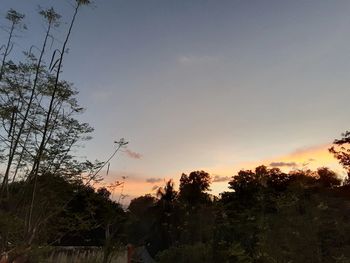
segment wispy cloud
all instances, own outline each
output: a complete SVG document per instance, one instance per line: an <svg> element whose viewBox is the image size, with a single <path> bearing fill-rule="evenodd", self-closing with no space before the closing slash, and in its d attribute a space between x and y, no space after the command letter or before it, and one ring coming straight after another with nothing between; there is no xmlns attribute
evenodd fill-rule
<svg viewBox="0 0 350 263"><path fill-rule="evenodd" d="M229 176L225 176L215 175L212 181L213 183L218 182L226 182L231 180L231 177Z"/></svg>
<svg viewBox="0 0 350 263"><path fill-rule="evenodd" d="M142 154L129 150L131 149L126 149L124 152L127 156L133 159L140 159L142 158Z"/></svg>
<svg viewBox="0 0 350 263"><path fill-rule="evenodd" d="M296 167L297 165L297 163L295 162L285 162L281 161L283 162L272 162L268 165L270 166L273 167Z"/></svg>
<svg viewBox="0 0 350 263"><path fill-rule="evenodd" d="M326 144L315 145L303 147L297 149L290 154L293 155L300 155L308 153L312 153L316 152L323 151L327 152L329 155L328 149L331 145L328 143L324 143ZM312 157L308 159L313 159Z"/></svg>
<svg viewBox="0 0 350 263"><path fill-rule="evenodd" d="M147 178L146 181L148 183L152 183L152 184L161 182L164 180L160 178Z"/></svg>

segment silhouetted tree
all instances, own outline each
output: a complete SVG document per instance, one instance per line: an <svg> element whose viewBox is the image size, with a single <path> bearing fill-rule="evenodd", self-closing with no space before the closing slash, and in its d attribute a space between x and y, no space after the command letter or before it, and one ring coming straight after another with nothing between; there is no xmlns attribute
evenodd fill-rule
<svg viewBox="0 0 350 263"><path fill-rule="evenodd" d="M329 168L325 167L322 167L317 170L317 174L319 183L325 188L329 188L333 187L340 186L342 181L341 180L333 170L332 172Z"/></svg>
<svg viewBox="0 0 350 263"><path fill-rule="evenodd" d="M326 168L320 168L316 172L308 170L297 170L286 174L277 169L271 169L261 166L252 171L241 171L229 182L230 188L235 191L223 193L220 201L223 211L216 216L218 224L215 231L215 244L218 255L223 260L232 257L233 262L238 262L238 256L244 256L246 262L340 262L336 258L348 259L347 244L349 239L342 234L349 231L345 216L348 205L349 199L340 198L340 180L334 172Z"/></svg>
<svg viewBox="0 0 350 263"><path fill-rule="evenodd" d="M150 195L144 195L131 200L128 209L132 216L139 217L137 218L142 218L147 212L149 208L154 207L157 201L158 200L154 197Z"/></svg>
<svg viewBox="0 0 350 263"><path fill-rule="evenodd" d="M156 223L158 214L156 208L157 199L150 195L145 195L131 200L130 204L128 208L129 214L127 226L128 236L128 242L137 245L144 245L150 242L157 242L160 238L158 237L159 231L155 230ZM156 246L160 244L153 245Z"/></svg>
<svg viewBox="0 0 350 263"><path fill-rule="evenodd" d="M98 174L107 162L97 162L83 161L73 154L74 149L82 142L91 138L89 134L94 130L86 123L80 122L76 116L85 110L77 103L77 92L70 83L61 79L63 61L68 49L68 44L78 12L82 6L90 4L90 0L75 0L74 11L61 47L54 51L49 62L45 61L48 51L47 43L49 38L54 39L52 29L60 25L59 21L60 15L55 12L53 8L39 10L46 27L41 48L31 48L25 52L23 62L16 54L16 63L11 60L14 33L22 24L23 15L11 9L7 14L6 18L10 21L7 43L0 48L2 52L0 75L0 146L2 167L4 171L1 175L0 204L0 216L7 227L0 228L0 236L1 252L24 245L30 248L33 242L43 243L49 239L55 243L60 243L54 239L62 239L72 235L70 226L77 225L79 220L74 220L67 211L73 214L76 209L71 206L84 191L88 197L88 204L98 204L91 213L99 214L91 219L84 211L80 227L89 226L91 231L103 232L103 239L104 244L118 233L117 229L121 224L111 210L120 214L121 207L109 199L109 194L106 189L102 189L96 194L93 189L88 190L90 184L99 179ZM67 228L52 223L53 218L65 218ZM117 148L111 157L128 142L121 140L116 142ZM79 227L75 227L75 231L83 231ZM64 231L69 232L61 237Z"/></svg>
<svg viewBox="0 0 350 263"><path fill-rule="evenodd" d="M0 51L3 50L0 68L0 82L3 78L3 76L6 69L7 64L6 66L8 56L11 52L13 48L14 44L13 43L13 39L15 31L19 27L26 28L25 24L21 24L23 19L24 19L25 15L20 13L13 9L8 10L8 11L6 15L6 19L10 22L10 25L8 29L5 30L9 33L8 34L7 43L2 45L0 48Z"/></svg>
<svg viewBox="0 0 350 263"><path fill-rule="evenodd" d="M161 202L165 203L165 204L174 202L177 196L177 192L176 192L174 187L174 183L172 180L168 180L170 181L167 181L165 186L164 187L160 187L157 191L157 196Z"/></svg>
<svg viewBox="0 0 350 263"><path fill-rule="evenodd" d="M193 171L189 175L183 174L180 179L179 196L180 200L184 201L191 205L195 205L203 201L207 201L209 197L206 191L210 191L210 185L211 179L209 174L203 171Z"/></svg>
<svg viewBox="0 0 350 263"><path fill-rule="evenodd" d="M346 132L342 134L342 138L334 140L333 145L333 146L329 148L329 150L339 162L347 171L348 175L348 178L346 178L345 183L349 184L350 182L350 132L346 130Z"/></svg>

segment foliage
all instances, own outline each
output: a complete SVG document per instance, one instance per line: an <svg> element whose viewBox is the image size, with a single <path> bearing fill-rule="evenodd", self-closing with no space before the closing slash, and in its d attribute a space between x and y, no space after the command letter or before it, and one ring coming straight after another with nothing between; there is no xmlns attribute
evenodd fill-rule
<svg viewBox="0 0 350 263"><path fill-rule="evenodd" d="M342 134L342 138L338 139L335 140L332 147L329 148L329 150L344 168L346 169L348 173L348 177L345 183L349 183L350 179L349 180L350 170L350 146L349 148L350 142L350 132L346 130L346 132Z"/></svg>
<svg viewBox="0 0 350 263"><path fill-rule="evenodd" d="M189 175L183 174L180 179L180 185L179 198L186 202L190 205L195 205L201 202L208 200L208 196L205 192L210 190L210 175L203 171L193 171Z"/></svg>
<svg viewBox="0 0 350 263"><path fill-rule="evenodd" d="M1 46L2 55L0 73L0 163L3 170L0 176L1 181L0 192L0 251L11 251L14 255L22 253L28 254L30 250L39 245L67 245L71 244L88 245L102 245L112 247L123 239L124 212L120 205L110 199L110 194L106 188L95 190L91 184L100 180L99 173L104 166L116 153L119 149L127 144L124 140L116 141L116 149L107 162L89 161L76 156L76 148L91 137L92 128L86 123L80 121L78 116L85 111L77 101L77 91L71 83L61 79L64 58L67 53L69 40L80 8L91 2L78 0L74 8L74 12L68 24L67 33L62 42L56 40L52 28L64 25L60 20L61 16L52 8L40 9L38 13L44 21L45 29L41 48L32 47L22 52L23 56L16 50L16 56L11 59L16 33L26 28L22 21L26 17L11 8L6 15L9 24L7 42ZM50 48L47 43L49 39L53 40ZM106 261L110 253L106 252Z"/></svg>

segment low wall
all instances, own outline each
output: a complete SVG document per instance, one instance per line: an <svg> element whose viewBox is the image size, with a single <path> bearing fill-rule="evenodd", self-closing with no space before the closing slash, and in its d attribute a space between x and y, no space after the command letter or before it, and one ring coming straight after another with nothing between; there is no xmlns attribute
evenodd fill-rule
<svg viewBox="0 0 350 263"><path fill-rule="evenodd" d="M31 256L21 255L10 261L8 254L4 253L0 254L0 263L41 263L102 263L104 256L104 250L100 247L75 247L49 247L32 251ZM126 248L120 248L119 250L115 249L110 256L108 263L128 263L128 253Z"/></svg>
<svg viewBox="0 0 350 263"><path fill-rule="evenodd" d="M53 251L49 255L49 257L46 262L49 263L98 263L102 262L104 254L102 248L94 247L55 247ZM110 263L127 263L127 253L126 248L122 250L117 250L113 252Z"/></svg>

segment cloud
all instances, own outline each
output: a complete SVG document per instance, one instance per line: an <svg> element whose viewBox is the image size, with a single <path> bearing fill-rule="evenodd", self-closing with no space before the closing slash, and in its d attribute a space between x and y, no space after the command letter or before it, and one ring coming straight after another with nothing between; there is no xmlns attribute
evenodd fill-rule
<svg viewBox="0 0 350 263"><path fill-rule="evenodd" d="M226 182L231 180L231 177L229 176L225 176L215 175L212 181L213 182Z"/></svg>
<svg viewBox="0 0 350 263"><path fill-rule="evenodd" d="M269 166L274 167L293 167L297 166L296 162L271 162Z"/></svg>
<svg viewBox="0 0 350 263"><path fill-rule="evenodd" d="M164 180L160 178L149 178L147 179L146 180L147 183L152 183L152 184L156 183L161 182Z"/></svg>
<svg viewBox="0 0 350 263"><path fill-rule="evenodd" d="M142 154L135 152L132 151L128 149L127 149L123 152L125 152L127 156L133 159L140 159L142 158Z"/></svg>
<svg viewBox="0 0 350 263"><path fill-rule="evenodd" d="M308 146L299 148L292 152L291 155L300 155L310 153L317 153L321 151L324 151L328 153L328 149L331 145L327 143L328 144L324 143L324 144Z"/></svg>

